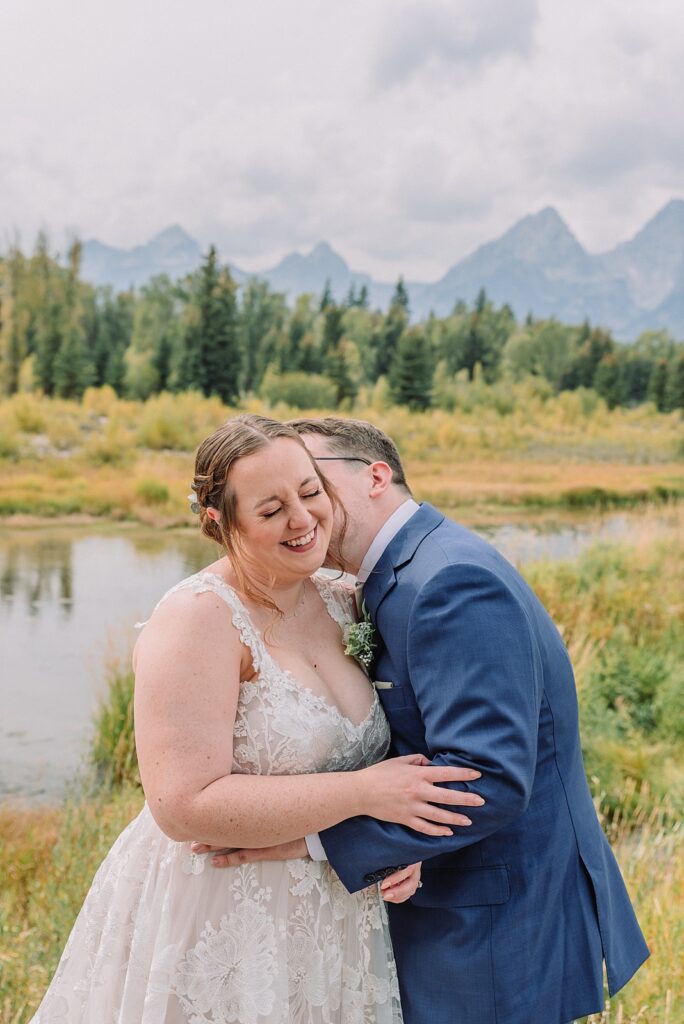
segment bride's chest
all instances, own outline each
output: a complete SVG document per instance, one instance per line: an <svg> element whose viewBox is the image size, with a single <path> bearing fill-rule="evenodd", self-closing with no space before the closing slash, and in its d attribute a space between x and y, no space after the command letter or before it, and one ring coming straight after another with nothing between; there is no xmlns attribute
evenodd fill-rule
<svg viewBox="0 0 684 1024"><path fill-rule="evenodd" d="M353 770L376 762L384 757L389 744L389 728L380 704L365 678L362 710L357 718L352 719L327 698L304 684L301 680L272 663L265 664L255 679L241 685L233 736L233 771L254 774L303 774L326 771Z"/></svg>

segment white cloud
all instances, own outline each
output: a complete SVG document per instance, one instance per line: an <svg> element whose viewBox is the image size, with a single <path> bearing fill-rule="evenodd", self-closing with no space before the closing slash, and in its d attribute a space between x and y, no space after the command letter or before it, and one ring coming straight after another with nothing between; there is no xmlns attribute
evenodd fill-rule
<svg viewBox="0 0 684 1024"><path fill-rule="evenodd" d="M450 264L530 211L553 203L588 247L607 248L633 232L673 194L682 194L684 59L684 12L675 0L599 0L581 10L550 0L436 0L400 3L395 0L298 0L297 4L273 0L239 6L229 0L202 0L192 8L182 0L117 0L70 0L68 11L45 0L5 0L0 11L0 33L7 55L0 66L0 238L18 227L26 242L45 224L58 240L64 227L119 245L134 245L171 223L180 223L204 244L215 239L226 257L251 269L266 266L291 249L327 239L357 268L384 277L435 278Z"/></svg>

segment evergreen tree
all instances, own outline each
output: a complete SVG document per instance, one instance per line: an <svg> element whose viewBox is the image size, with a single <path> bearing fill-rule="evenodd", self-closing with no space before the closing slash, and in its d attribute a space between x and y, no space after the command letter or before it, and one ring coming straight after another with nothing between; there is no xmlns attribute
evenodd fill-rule
<svg viewBox="0 0 684 1024"><path fill-rule="evenodd" d="M225 402L232 402L239 398L242 362L234 284L228 270L219 266L215 247L211 246L208 254L195 276L192 309L185 335L185 349L182 367L182 387L200 389L206 395L216 394Z"/></svg>
<svg viewBox="0 0 684 1024"><path fill-rule="evenodd" d="M327 375L336 387L336 402L338 406L345 401L353 402L358 390L350 372L343 344L339 343L328 354L326 362Z"/></svg>
<svg viewBox="0 0 684 1024"><path fill-rule="evenodd" d="M597 368L593 383L593 387L606 402L610 409L622 403L624 392L623 378L621 370L621 365L616 354L612 353L603 357Z"/></svg>
<svg viewBox="0 0 684 1024"><path fill-rule="evenodd" d="M278 293L271 292L267 282L252 277L243 288L238 319L240 346L243 356L243 390L247 392L257 391L268 366L272 361L279 347L280 336L284 333L287 311L284 296ZM300 296L296 301L289 325L288 354L285 359L288 369L297 369L299 365L299 341L313 322L313 314L310 310L310 296Z"/></svg>
<svg viewBox="0 0 684 1024"><path fill-rule="evenodd" d="M61 333L59 349L54 359L53 370L53 382L54 393L63 398L80 398L87 387L94 381L94 367L91 353L88 347L84 318L83 289L79 280L80 265L82 248L79 241L75 240L70 247L68 255L68 267L65 279L64 314L64 326Z"/></svg>
<svg viewBox="0 0 684 1024"><path fill-rule="evenodd" d="M480 289L473 309L469 314L466 306L459 304L451 318L445 322L441 332L440 350L449 372L454 374L463 369L467 370L469 380L474 380L476 367L481 366L486 381L491 382L496 379L504 348L515 327L515 319L510 308L506 304L497 310L487 298L485 290Z"/></svg>
<svg viewBox="0 0 684 1024"><path fill-rule="evenodd" d="M395 307L402 310L408 320L410 310L409 305L409 296L402 276L399 276L390 304L390 308Z"/></svg>
<svg viewBox="0 0 684 1024"><path fill-rule="evenodd" d="M323 292L321 296L319 308L319 312L323 313L326 309L334 303L334 298L331 289L330 279L326 279Z"/></svg>
<svg viewBox="0 0 684 1024"><path fill-rule="evenodd" d="M376 379L381 376L386 376L389 372L394 360L400 340L408 324L408 295L401 276L397 283L388 312L374 338L375 358L375 366L374 375Z"/></svg>
<svg viewBox="0 0 684 1024"><path fill-rule="evenodd" d="M331 353L337 349L342 339L343 333L342 318L343 320L344 309L330 303L325 310L323 322L323 328L321 344L321 353L324 359Z"/></svg>
<svg viewBox="0 0 684 1024"><path fill-rule="evenodd" d="M390 373L390 386L392 396L397 403L408 406L414 410L426 410L432 403L432 392L435 367L433 353L425 335L419 328L413 328L405 333L400 339Z"/></svg>
<svg viewBox="0 0 684 1024"><path fill-rule="evenodd" d="M667 392L667 408L671 410L680 410L684 411L684 351L681 351L670 368Z"/></svg>
<svg viewBox="0 0 684 1024"><path fill-rule="evenodd" d="M369 294L367 286L363 284L360 289L356 302L357 307L363 309L369 309Z"/></svg>
<svg viewBox="0 0 684 1024"><path fill-rule="evenodd" d="M652 368L651 360L635 351L634 346L626 349L626 356L623 369L625 390L624 399L628 404L640 404L646 400Z"/></svg>
<svg viewBox="0 0 684 1024"><path fill-rule="evenodd" d="M648 397L650 401L654 402L658 411L665 411L667 407L668 373L668 361L664 358L659 358L654 362L649 380L648 391Z"/></svg>
<svg viewBox="0 0 684 1024"><path fill-rule="evenodd" d="M94 370L94 383L99 386L107 384L119 394L124 394L125 364L124 355L131 342L133 327L133 296L127 292L114 295L110 287L100 290L96 307L95 329L92 347Z"/></svg>
<svg viewBox="0 0 684 1024"><path fill-rule="evenodd" d="M93 381L93 365L86 346L85 336L81 326L77 323L72 323L62 337L59 350L55 358L53 370L53 381L54 393L60 397L73 399L82 397L84 391Z"/></svg>

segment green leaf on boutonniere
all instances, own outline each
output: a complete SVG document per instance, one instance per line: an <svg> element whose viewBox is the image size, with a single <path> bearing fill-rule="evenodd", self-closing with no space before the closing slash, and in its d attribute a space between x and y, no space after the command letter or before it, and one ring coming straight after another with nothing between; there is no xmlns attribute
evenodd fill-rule
<svg viewBox="0 0 684 1024"><path fill-rule="evenodd" d="M375 645L375 629L368 613L364 606L361 620L347 625L344 631L345 649L345 654L356 658L365 669L369 668L373 660Z"/></svg>

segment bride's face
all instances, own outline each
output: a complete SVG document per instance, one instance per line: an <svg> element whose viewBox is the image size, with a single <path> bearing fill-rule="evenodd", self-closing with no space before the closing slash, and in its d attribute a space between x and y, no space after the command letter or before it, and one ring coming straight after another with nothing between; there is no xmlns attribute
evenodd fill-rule
<svg viewBox="0 0 684 1024"><path fill-rule="evenodd" d="M333 517L332 506L306 450L296 442L287 438L278 438L267 447L254 454L238 459L230 471L229 482L236 496L236 523L244 553L251 566L284 582L294 581L314 573L323 564L330 539Z"/></svg>

